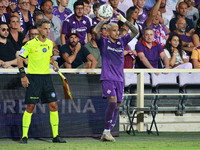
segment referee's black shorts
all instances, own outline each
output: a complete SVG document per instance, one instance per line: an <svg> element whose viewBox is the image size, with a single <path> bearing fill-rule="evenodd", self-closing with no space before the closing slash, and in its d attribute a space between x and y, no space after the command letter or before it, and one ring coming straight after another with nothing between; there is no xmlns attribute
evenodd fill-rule
<svg viewBox="0 0 200 150"><path fill-rule="evenodd" d="M40 99L41 101L41 103L48 103L52 102L57 101L55 90L53 86L52 79L50 74L41 74L43 75L37 74L28 74L27 76L29 80L30 83L26 89L25 104L35 104L39 102Z"/></svg>

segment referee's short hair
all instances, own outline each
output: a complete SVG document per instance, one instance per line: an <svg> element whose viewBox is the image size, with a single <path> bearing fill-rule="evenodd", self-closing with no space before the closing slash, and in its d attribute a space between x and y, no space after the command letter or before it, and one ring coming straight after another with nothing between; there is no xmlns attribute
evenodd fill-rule
<svg viewBox="0 0 200 150"><path fill-rule="evenodd" d="M36 27L41 27L43 25L41 24L47 23L51 24L49 23L51 22L46 19L42 19L38 20L38 22L36 23Z"/></svg>

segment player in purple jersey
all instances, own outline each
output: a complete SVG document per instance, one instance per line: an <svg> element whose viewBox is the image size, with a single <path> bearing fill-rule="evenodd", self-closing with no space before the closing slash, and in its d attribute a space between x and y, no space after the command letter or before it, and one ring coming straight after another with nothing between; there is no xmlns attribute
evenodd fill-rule
<svg viewBox="0 0 200 150"><path fill-rule="evenodd" d="M99 22L95 28L96 36L96 41L101 53L102 59L102 70L100 80L102 81L103 97L107 98L109 103L108 104L105 115L105 123L104 130L102 135L101 140L106 141L116 141L110 133L116 122L118 115L119 110L119 106L123 99L122 99L124 84L124 79L123 81L124 75L123 71L124 61L124 50L126 45L138 34L138 30L135 28L133 24L128 21L120 14L116 12L115 12L120 20L124 23L130 28L131 31L132 32L128 34L119 38L119 28L117 24L115 23L109 23L106 27L107 32L108 30L108 36L104 38L100 35L100 31L103 25L107 20L103 20L103 19Z"/></svg>
<svg viewBox="0 0 200 150"><path fill-rule="evenodd" d="M71 32L75 32L76 30L79 34L79 42L83 45L85 44L85 40L87 35L87 40L88 42L91 38L90 31L91 24L89 18L83 15L84 5L82 1L76 1L74 4L74 14L70 15L63 23L61 35L61 41L62 45L68 43L68 34Z"/></svg>

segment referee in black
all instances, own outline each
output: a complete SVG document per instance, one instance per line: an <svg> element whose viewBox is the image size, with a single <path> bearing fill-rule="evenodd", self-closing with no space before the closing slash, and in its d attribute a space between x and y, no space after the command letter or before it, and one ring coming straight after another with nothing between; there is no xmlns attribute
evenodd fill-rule
<svg viewBox="0 0 200 150"><path fill-rule="evenodd" d="M22 143L27 143L28 139L28 132L31 121L31 117L36 104L40 99L42 103L47 103L50 110L50 121L52 129L53 137L52 142L57 143L66 143L66 141L59 137L58 132L59 119L56 101L57 100L50 73L50 64L52 64L54 70L59 68L57 63L52 56L53 54L53 42L46 38L49 36L50 28L50 23L47 19L43 19L38 21L36 25L39 32L39 35L33 39L27 42L21 49L19 55L20 56L17 61L19 70L21 76L21 80L22 86L26 88L25 102L27 105L26 109L23 115L22 126L23 133L22 137L20 141ZM23 64L23 60L28 57L28 64L27 71L28 75L26 75Z"/></svg>

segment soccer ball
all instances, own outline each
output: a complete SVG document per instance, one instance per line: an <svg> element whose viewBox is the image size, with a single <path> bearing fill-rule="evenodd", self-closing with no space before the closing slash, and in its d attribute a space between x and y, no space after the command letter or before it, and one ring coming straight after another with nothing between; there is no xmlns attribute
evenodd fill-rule
<svg viewBox="0 0 200 150"><path fill-rule="evenodd" d="M98 12L99 16L103 18L104 19L110 19L113 15L113 9L110 5L106 4L102 5L101 5L98 10Z"/></svg>

